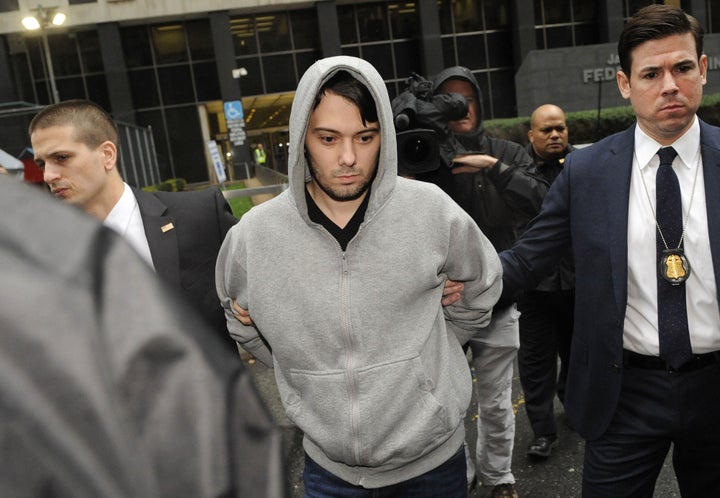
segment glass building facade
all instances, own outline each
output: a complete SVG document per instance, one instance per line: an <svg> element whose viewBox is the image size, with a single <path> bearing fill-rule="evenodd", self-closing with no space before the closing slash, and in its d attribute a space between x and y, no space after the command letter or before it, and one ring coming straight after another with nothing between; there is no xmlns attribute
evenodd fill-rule
<svg viewBox="0 0 720 498"><path fill-rule="evenodd" d="M303 72L318 58L339 53L361 57L374 64L386 82L391 98L402 92L411 73L425 74L428 62L422 55L428 39L440 39L440 67L463 64L474 72L484 93L482 101L484 119L512 117L517 114L514 76L522 56L517 37L519 14L527 12L533 37L525 46L538 50L603 43L600 2L577 0L419 0L415 1L331 2L337 22L329 26L317 5L260 12L228 14L224 25L231 35L230 63L248 73L237 81L245 107L248 134L268 129L281 134L286 126L292 94ZM227 131L214 120L207 124L198 106L215 106L227 99L223 86L217 37L209 14L171 21L116 23L117 52L105 45L101 26L47 31L57 87L62 99L88 98L113 111L118 95L111 90L117 82L126 82L125 113L136 125L152 126L162 177L182 176L191 182L208 180L203 129L208 126L213 137ZM5 35L15 90L19 101L43 105L52 101L49 79L40 36L18 33ZM720 32L720 8L715 0L706 0L705 10L709 32ZM656 2L640 0L619 0L625 18L641 7ZM277 96L278 106L260 109L252 105L253 96ZM329 52L322 31L334 32L338 45ZM0 2L0 13L18 9L16 0ZM420 19L420 8L435 10L430 15L435 27ZM90 0L74 0L69 4L94 3Z"/></svg>

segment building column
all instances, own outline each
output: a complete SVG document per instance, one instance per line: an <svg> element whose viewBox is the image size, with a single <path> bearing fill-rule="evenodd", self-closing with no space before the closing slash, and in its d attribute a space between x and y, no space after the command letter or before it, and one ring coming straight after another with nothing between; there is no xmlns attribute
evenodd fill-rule
<svg viewBox="0 0 720 498"><path fill-rule="evenodd" d="M15 102L19 100L18 90L15 85L16 81L14 77L14 70L11 63L8 44L6 36L0 35L0 74L4 74L6 76L0 79L0 102Z"/></svg>
<svg viewBox="0 0 720 498"><path fill-rule="evenodd" d="M316 3L316 13L319 29L321 55L323 58L342 54L341 47L341 43L336 5L334 0L329 1L321 1Z"/></svg>
<svg viewBox="0 0 720 498"><path fill-rule="evenodd" d="M233 71L236 67L235 51L230 22L230 17L227 11L209 12L209 18L221 95L223 102L242 101L241 80L233 78ZM249 144L247 138L242 145L232 145L233 151L233 164L237 169L253 163L250 152Z"/></svg>
<svg viewBox="0 0 720 498"><path fill-rule="evenodd" d="M705 0L684 0L682 3L686 12L696 18L707 34L709 29L707 8Z"/></svg>
<svg viewBox="0 0 720 498"><path fill-rule="evenodd" d="M623 0L600 0L598 3L598 13L599 43L617 43L624 27L625 20L624 15L624 4Z"/></svg>
<svg viewBox="0 0 720 498"><path fill-rule="evenodd" d="M444 69L444 59L442 47L441 33L439 15L437 3L435 0L418 0L416 4L418 12L420 28L421 64L422 72L426 77L431 78Z"/></svg>
<svg viewBox="0 0 720 498"><path fill-rule="evenodd" d="M513 6L514 10L513 23L512 27L514 47L514 68L519 68L525 58L531 50L537 49L535 29L535 19L534 4L533 0L514 0Z"/></svg>
<svg viewBox="0 0 720 498"><path fill-rule="evenodd" d="M108 91L108 95L111 107L110 111L115 119L128 123L135 124L136 122L134 109L127 70L124 59L118 23L104 23L97 25L101 53Z"/></svg>

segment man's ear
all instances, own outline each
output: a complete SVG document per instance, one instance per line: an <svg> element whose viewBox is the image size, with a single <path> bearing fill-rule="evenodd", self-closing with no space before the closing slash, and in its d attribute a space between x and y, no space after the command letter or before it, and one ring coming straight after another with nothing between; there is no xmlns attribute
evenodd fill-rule
<svg viewBox="0 0 720 498"><path fill-rule="evenodd" d="M103 158L103 164L106 171L108 171L116 167L117 159L117 149L114 143L110 141L105 141L98 147L101 153Z"/></svg>
<svg viewBox="0 0 720 498"><path fill-rule="evenodd" d="M624 99L629 99L630 95L630 80L629 76L621 70L619 70L616 75L616 79L619 90L621 94Z"/></svg>

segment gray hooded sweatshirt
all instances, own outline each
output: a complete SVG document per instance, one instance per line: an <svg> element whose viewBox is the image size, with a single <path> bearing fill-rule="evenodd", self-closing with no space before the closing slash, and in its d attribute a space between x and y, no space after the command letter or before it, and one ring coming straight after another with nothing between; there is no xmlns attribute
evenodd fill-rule
<svg viewBox="0 0 720 498"><path fill-rule="evenodd" d="M368 62L352 57L340 56L320 60L307 70L298 86L290 117L289 189L273 199L253 208L230 230L219 253L216 272L217 290L227 316L230 335L246 350L265 363L273 365L281 398L289 418L304 432L304 450L325 469L348 482L370 488L386 486L414 478L444 463L461 448L464 438L463 419L471 397L471 375L461 346L477 329L487 325L501 290L501 270L496 252L469 215L435 185L397 177L397 152L390 101L382 78ZM309 219L304 192L310 176L303 150L306 130L318 88L339 70L346 70L368 87L376 102L381 133L381 148L364 221L344 251L327 229ZM461 301L444 309L440 302L446 278L466 283ZM255 326L244 326L231 315L232 299L249 311Z"/></svg>

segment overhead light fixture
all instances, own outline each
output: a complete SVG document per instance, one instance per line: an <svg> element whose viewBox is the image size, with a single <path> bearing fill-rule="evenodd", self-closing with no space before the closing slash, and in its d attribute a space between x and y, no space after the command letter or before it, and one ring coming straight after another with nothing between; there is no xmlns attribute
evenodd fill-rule
<svg viewBox="0 0 720 498"><path fill-rule="evenodd" d="M66 19L66 15L64 13L60 12L56 12L53 16L51 22L52 25L57 26L63 25Z"/></svg>
<svg viewBox="0 0 720 498"><path fill-rule="evenodd" d="M38 4L38 8L32 9L37 14L33 16L27 16L21 20L22 25L28 30L35 30L51 26L60 26L66 21L67 17L64 13L57 10L58 7L44 7Z"/></svg>
<svg viewBox="0 0 720 498"><path fill-rule="evenodd" d="M37 18L33 16L30 16L23 18L21 22L25 29L30 30L36 30L40 28L40 24Z"/></svg>

